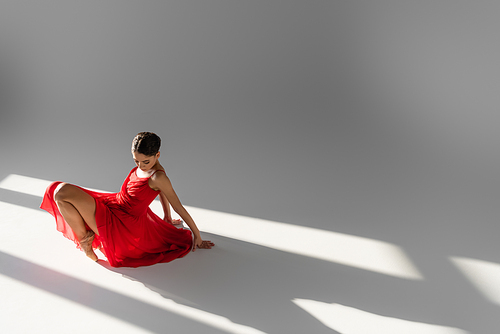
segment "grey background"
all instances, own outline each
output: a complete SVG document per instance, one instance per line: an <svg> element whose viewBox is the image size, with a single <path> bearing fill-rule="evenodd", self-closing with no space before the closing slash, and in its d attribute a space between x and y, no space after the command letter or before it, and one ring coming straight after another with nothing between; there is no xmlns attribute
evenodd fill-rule
<svg viewBox="0 0 500 334"><path fill-rule="evenodd" d="M4 1L0 2L0 180L12 173L51 180L60 180L116 192L133 164L129 143L138 131L154 131L163 138L162 160L183 204L383 240L403 247L427 280L419 288L401 287L398 297L390 297L390 283L380 296L354 297L349 285L337 286L347 298L351 292L352 306L413 320L457 327L474 332L495 332L498 308L481 297L449 262L449 256L463 256L499 263L498 228L500 186L497 171L500 157L498 144L500 51L498 15L500 4L493 1L190 1ZM407 313L384 299L409 306ZM323 302L336 302L333 291Z"/></svg>

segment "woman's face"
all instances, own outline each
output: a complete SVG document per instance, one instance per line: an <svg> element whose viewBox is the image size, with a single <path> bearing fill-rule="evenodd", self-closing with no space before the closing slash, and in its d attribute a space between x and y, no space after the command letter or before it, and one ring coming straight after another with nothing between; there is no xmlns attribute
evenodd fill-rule
<svg viewBox="0 0 500 334"><path fill-rule="evenodd" d="M145 171L145 172L149 170L154 167L160 155L159 151L156 155L151 156L147 156L138 152L132 152L133 157L134 161L140 170Z"/></svg>

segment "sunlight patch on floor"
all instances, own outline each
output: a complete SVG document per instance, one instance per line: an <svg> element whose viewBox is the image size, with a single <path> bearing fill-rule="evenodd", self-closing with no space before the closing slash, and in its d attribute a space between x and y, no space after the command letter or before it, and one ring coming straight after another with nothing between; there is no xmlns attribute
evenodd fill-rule
<svg viewBox="0 0 500 334"><path fill-rule="evenodd" d="M402 249L396 245L387 242L307 227L288 224L209 210L185 206L195 219L199 227L203 231L287 252L332 262L378 273L406 279L422 280L423 276ZM0 188L37 196L42 196L50 181L12 174L0 182ZM154 201L151 206L154 211L160 215L161 207L159 201Z"/></svg>
<svg viewBox="0 0 500 334"><path fill-rule="evenodd" d="M333 304L303 299L293 299L292 301L326 326L343 334L403 334L468 334L465 331L455 328L416 322L378 315L354 308L333 303Z"/></svg>
<svg viewBox="0 0 500 334"><path fill-rule="evenodd" d="M476 259L457 257L451 257L451 261L482 295L487 299L492 302L500 305L500 264Z"/></svg>
<svg viewBox="0 0 500 334"><path fill-rule="evenodd" d="M406 279L421 280L423 276L401 248L393 244L377 240L307 227L288 224L196 208L188 208L202 230L211 233L264 246L282 251L341 264L374 272Z"/></svg>
<svg viewBox="0 0 500 334"><path fill-rule="evenodd" d="M2 294L0 301L0 308L2 312L2 321L1 328L4 333L38 333L42 328L44 333L101 333L146 334L151 332L124 321L108 316L83 305L6 276L0 274L0 290ZM90 321L82 321L82 319L93 319Z"/></svg>
<svg viewBox="0 0 500 334"><path fill-rule="evenodd" d="M0 182L0 188L13 191L35 196L43 196L47 187L52 181L45 180L13 174L11 174Z"/></svg>

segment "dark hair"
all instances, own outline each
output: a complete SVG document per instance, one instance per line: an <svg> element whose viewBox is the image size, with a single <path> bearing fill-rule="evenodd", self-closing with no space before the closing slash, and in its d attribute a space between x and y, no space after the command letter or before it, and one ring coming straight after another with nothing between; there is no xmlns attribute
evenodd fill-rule
<svg viewBox="0 0 500 334"><path fill-rule="evenodd" d="M158 154L161 143L161 138L154 133L150 132L139 132L134 138L132 144L132 152L137 152L145 155L146 156L152 156Z"/></svg>

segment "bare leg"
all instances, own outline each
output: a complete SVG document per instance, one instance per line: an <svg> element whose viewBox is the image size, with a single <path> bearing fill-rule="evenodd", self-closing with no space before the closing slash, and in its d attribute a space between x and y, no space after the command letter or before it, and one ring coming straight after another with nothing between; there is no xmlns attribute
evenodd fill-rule
<svg viewBox="0 0 500 334"><path fill-rule="evenodd" d="M92 248L92 244L94 233L99 234L97 228L95 218L96 205L94 199L88 194L82 190L70 184L63 183L56 190L55 199L61 213L65 220L72 229L80 243L80 245L85 252L87 256L96 262L97 258ZM87 231L86 224L90 227L92 231Z"/></svg>

